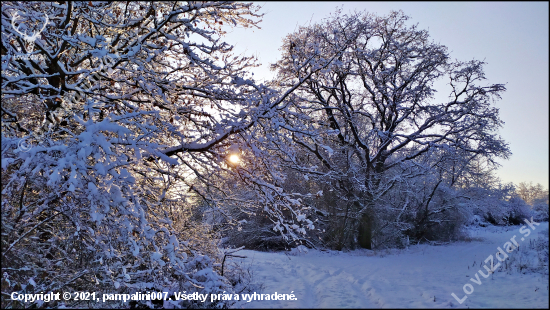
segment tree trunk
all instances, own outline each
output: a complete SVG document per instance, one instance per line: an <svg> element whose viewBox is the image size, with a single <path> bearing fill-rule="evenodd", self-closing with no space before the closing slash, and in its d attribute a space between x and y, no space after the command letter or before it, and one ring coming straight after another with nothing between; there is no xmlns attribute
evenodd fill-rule
<svg viewBox="0 0 550 310"><path fill-rule="evenodd" d="M365 198L364 203L368 209L363 210L359 224L358 239L359 247L367 249L372 249L373 227L373 217L375 208L374 207L374 194L370 191L366 191L363 197ZM382 170L382 164L376 164L376 170L377 174L373 174L367 173L367 177L366 188L377 188L380 182L380 178L378 177Z"/></svg>
<svg viewBox="0 0 550 310"><path fill-rule="evenodd" d="M339 242L337 248L338 251L342 250L345 244L345 235L347 222L349 210L350 208L348 203L346 207L346 212L343 223L342 228L340 234Z"/></svg>
<svg viewBox="0 0 550 310"><path fill-rule="evenodd" d="M358 242L360 247L367 249L372 249L372 220L370 216L366 214L362 214L361 221L359 227Z"/></svg>

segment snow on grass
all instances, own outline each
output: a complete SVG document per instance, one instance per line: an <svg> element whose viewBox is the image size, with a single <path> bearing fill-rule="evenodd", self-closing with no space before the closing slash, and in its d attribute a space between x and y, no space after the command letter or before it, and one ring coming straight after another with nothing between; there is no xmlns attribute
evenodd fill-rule
<svg viewBox="0 0 550 310"><path fill-rule="evenodd" d="M459 242L440 246L414 245L404 250L379 251L359 250L348 252L314 250L271 253L244 250L238 253L249 257L243 261L251 266L258 281L263 283L265 289L261 293L295 294L297 301L274 301L260 300L238 303L236 307L255 308L460 308L548 308L548 275L528 269L516 271L511 268L496 268L496 272L487 278L478 275L481 284L476 284L472 278L477 282L476 273L480 270L487 274L483 266L488 256L493 255L495 265L499 262L495 257L497 247L501 247L515 235L520 247L527 246L542 234L548 234L548 223L542 223L521 242L520 226L475 228L469 230L472 242ZM466 295L463 290L464 284L471 284L474 290L461 304L450 294L455 293L460 300ZM507 259L511 265L520 253L512 252ZM537 255L532 250L530 255Z"/></svg>

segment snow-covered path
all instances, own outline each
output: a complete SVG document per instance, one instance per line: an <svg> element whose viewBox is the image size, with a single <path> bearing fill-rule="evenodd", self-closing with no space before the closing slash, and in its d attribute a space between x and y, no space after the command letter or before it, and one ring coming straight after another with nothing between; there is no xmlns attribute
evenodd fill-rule
<svg viewBox="0 0 550 310"><path fill-rule="evenodd" d="M519 226L504 228L491 227L471 231L471 237L483 238L479 241L463 242L439 246L418 245L412 246L408 249L385 254L380 252L373 255L373 251L355 251L347 253L334 251L330 252L310 251L306 254L292 255L251 251L238 252L249 257L243 261L252 267L255 277L264 284L264 294L281 293L288 294L292 292L296 295L297 301L255 301L239 304L247 308L430 308L468 307L483 308L547 308L549 304L548 291L548 278L539 273L497 272L486 279L478 275L482 284L475 284L471 278L477 282L475 275L480 269L486 273L480 265L491 253L494 257L498 247L502 247L514 234L520 246L529 242L529 238L536 238L539 232L548 229L548 223L542 223L523 241L519 240L523 236L519 231ZM459 299L465 296L463 286L468 283L475 289L461 305L450 293L455 293Z"/></svg>

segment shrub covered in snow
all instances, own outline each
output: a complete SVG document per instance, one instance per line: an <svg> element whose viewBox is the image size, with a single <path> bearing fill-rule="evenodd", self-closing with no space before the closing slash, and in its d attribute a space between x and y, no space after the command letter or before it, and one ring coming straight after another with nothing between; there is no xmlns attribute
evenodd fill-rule
<svg viewBox="0 0 550 310"><path fill-rule="evenodd" d="M254 126L261 121L267 126L282 107L281 103L297 86L277 90L255 83L247 70L256 64L252 57L231 55L232 47L220 39L225 32L222 25L256 27L260 16L252 3L200 2L3 2L2 7L2 167L2 292L38 293L42 291L88 291L113 293L146 290L169 291L197 290L203 293L214 293L232 289L232 281L219 275L218 230L211 223L193 220L202 204L222 213L236 201L220 180L220 175L243 181L257 194L252 204L265 210L280 233L292 235L313 227L299 211L299 202L275 184L281 181L268 157L261 155L261 141L251 141L262 134ZM231 152L240 152L241 163L237 166L226 159ZM2 298L2 307L20 307L16 302ZM34 32L41 35L30 43L23 34ZM77 302L67 302L65 306L83 306ZM314 72L323 68L322 64L310 69ZM223 301L215 306L227 306ZM234 223L229 215L226 222Z"/></svg>
<svg viewBox="0 0 550 310"><path fill-rule="evenodd" d="M530 239L528 244L522 244L512 252L510 253L508 258L503 262L500 270L504 270L508 272L518 272L522 273L531 272L538 272L548 277L549 271L549 239L548 230L544 230L539 232L537 239Z"/></svg>

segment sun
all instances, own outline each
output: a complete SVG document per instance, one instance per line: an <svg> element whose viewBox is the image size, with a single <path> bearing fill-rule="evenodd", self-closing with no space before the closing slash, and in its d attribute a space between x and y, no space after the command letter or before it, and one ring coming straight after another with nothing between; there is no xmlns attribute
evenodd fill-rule
<svg viewBox="0 0 550 310"><path fill-rule="evenodd" d="M230 155L228 159L231 163L236 164L238 164L240 162L240 158L237 154L233 154L231 155Z"/></svg>

